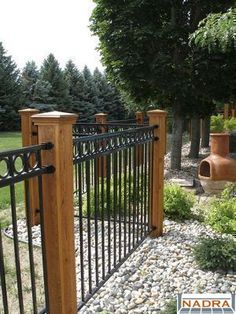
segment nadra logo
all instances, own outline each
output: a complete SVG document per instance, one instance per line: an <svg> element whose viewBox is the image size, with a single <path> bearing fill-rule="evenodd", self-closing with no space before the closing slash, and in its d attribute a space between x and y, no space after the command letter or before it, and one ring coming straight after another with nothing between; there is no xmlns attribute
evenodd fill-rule
<svg viewBox="0 0 236 314"><path fill-rule="evenodd" d="M219 314L217 313L224 314L236 314L235 300L236 300L235 294L179 294L177 298L177 314Z"/></svg>

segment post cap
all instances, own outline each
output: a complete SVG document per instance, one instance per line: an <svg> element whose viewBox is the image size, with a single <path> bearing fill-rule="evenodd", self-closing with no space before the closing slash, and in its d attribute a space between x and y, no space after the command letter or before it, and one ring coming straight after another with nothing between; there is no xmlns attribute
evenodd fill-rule
<svg viewBox="0 0 236 314"><path fill-rule="evenodd" d="M145 113L140 111L136 111L138 112L135 112L135 116L145 116Z"/></svg>
<svg viewBox="0 0 236 314"><path fill-rule="evenodd" d="M109 114L103 113L98 113L94 115L96 116L95 117L103 116L107 116Z"/></svg>
<svg viewBox="0 0 236 314"><path fill-rule="evenodd" d="M59 124L57 123L64 124L75 124L78 117L78 115L76 114L69 113L57 111L50 111L52 112L47 112L39 114L36 114L32 116L32 120L34 123L34 124L38 125L47 124L45 125L54 124Z"/></svg>
<svg viewBox="0 0 236 314"><path fill-rule="evenodd" d="M156 110L151 110L147 112L147 115L150 116L155 116L153 115L160 116L166 116L167 114L167 112L163 110L155 109Z"/></svg>
<svg viewBox="0 0 236 314"><path fill-rule="evenodd" d="M37 109L33 108L28 108L19 110L18 111L20 115L25 114L35 114L41 112Z"/></svg>

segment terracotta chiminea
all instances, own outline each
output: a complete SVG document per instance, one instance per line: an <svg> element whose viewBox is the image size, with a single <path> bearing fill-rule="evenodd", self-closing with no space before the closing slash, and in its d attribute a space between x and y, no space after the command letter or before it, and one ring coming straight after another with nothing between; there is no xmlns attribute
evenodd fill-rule
<svg viewBox="0 0 236 314"><path fill-rule="evenodd" d="M202 160L199 167L199 171L198 175L201 182L203 188L205 192L217 194L221 192L227 182L236 182L236 159L231 158L229 154L229 134L225 133L211 133L211 154L206 158Z"/></svg>

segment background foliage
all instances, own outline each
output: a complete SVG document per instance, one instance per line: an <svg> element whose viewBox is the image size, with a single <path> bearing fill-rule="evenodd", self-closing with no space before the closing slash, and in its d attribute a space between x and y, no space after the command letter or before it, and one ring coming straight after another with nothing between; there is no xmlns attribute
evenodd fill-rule
<svg viewBox="0 0 236 314"><path fill-rule="evenodd" d="M86 65L81 72L70 59L63 70L61 67L52 53L44 60L40 69L38 69L34 61L28 61L22 71L20 72L10 56L9 57L0 42L0 131L9 131L18 130L20 126L18 110L28 107L36 108L45 111L57 110L62 111L79 113L80 121L93 121L93 116L95 113L102 112L108 113L110 120L124 119L126 114L124 103L120 94L116 88L112 85L105 74L96 69L92 74Z"/></svg>

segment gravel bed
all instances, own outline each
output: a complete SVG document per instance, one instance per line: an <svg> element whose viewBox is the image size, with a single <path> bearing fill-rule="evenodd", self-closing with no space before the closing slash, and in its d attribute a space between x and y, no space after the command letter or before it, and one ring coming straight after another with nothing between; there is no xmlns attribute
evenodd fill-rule
<svg viewBox="0 0 236 314"><path fill-rule="evenodd" d="M194 221L186 221L183 223L177 223L169 220L165 220L165 224L164 235L156 239L147 238L143 243L99 291L94 299L91 299L80 312L88 314L97 313L103 310L106 313L115 313L119 314L126 313L157 313L163 308L166 301L174 297L180 292L190 293L195 292L203 293L232 292L236 292L236 273L213 272L200 270L195 263L192 256L192 248L198 241L199 237L204 236L212 236L216 233L201 223Z"/></svg>
<svg viewBox="0 0 236 314"><path fill-rule="evenodd" d="M225 273L221 271L216 272L204 271L199 269L193 259L192 252L193 246L199 241L199 237L206 236L214 236L216 233L210 228L197 221L192 220L179 223L165 219L164 226L164 236L155 239L147 238L110 279L105 284L87 304L80 311L80 313L88 314L101 313L133 314L138 313L159 313L164 307L166 301L172 298L176 297L177 293L183 292L188 293L196 292L203 293L217 293L236 292L236 273L232 272ZM170 154L165 155L165 178L168 182L171 178L191 179L195 179L197 174L197 170L200 160L209 154L209 150L203 149L200 152L200 158L192 160L187 157L190 144L183 145L182 154L182 171L169 171ZM22 220L19 224L19 240L27 241L25 222ZM38 226L32 228L34 245L40 245L40 231ZM76 245L77 265L79 258L79 241L76 235ZM209 196L205 195L200 195L198 201L208 202ZM78 294L80 288L79 267L77 267L77 272ZM5 231L9 237L12 233L11 226ZM93 250L91 263L94 263L95 254ZM76 221L75 226L75 230L78 234L78 224ZM108 227L105 223L105 233L107 236L108 231ZM94 249L94 237L91 236L92 246ZM88 263L88 259L85 255L84 264ZM92 224L91 231L93 235L94 226ZM100 236L101 234L101 226L98 226ZM85 239L84 246L89 245ZM101 239L98 239L100 248L101 245ZM105 248L107 252L107 243L105 243ZM82 228L86 231L86 225ZM114 232L110 230L111 234Z"/></svg>
<svg viewBox="0 0 236 314"><path fill-rule="evenodd" d="M92 218L89 222L86 218L82 218L82 231L80 234L80 222L78 217L75 217L75 228L74 226L75 242L76 270L77 278L77 293L79 297L81 294L81 263L83 267L84 295L89 294L89 274L91 278L91 284L93 288L96 287L96 268L98 268L98 280L102 281L103 268L106 275L110 266L111 269L115 268L114 261L119 262L119 257L121 258L128 253L128 249L142 242L141 234L143 236L148 233L148 227L147 223L139 224L131 222L129 223L124 221L118 222L110 221L109 224L107 220L103 221L99 220L96 223ZM28 235L26 221L25 219L19 219L17 222L18 240L25 243L28 243ZM32 227L32 242L34 246L41 247L41 234L40 225ZM9 227L5 229L5 235L13 239L13 229L11 224ZM108 263L108 256L110 256L110 263ZM94 237L97 232L97 238Z"/></svg>
<svg viewBox="0 0 236 314"><path fill-rule="evenodd" d="M199 152L199 158L193 159L188 157L189 152L190 148L190 142L189 142L182 146L182 154L181 165L182 169L180 170L172 170L169 168L170 164L171 153L169 151L165 156L165 166L164 164L165 170L165 180L168 180L174 178L189 179L193 179L197 178L198 168L199 165L201 160L206 157L210 154L210 148L201 148Z"/></svg>
<svg viewBox="0 0 236 314"><path fill-rule="evenodd" d="M216 233L204 225L196 221L186 221L182 223L178 223L170 220L165 220L163 236L155 239L147 238L142 244L96 294L80 311L80 313L88 314L92 314L101 312L106 313L134 313L157 313L164 307L165 301L175 297L178 292L182 292L189 293L197 291L201 293L232 292L236 292L236 273L213 272L200 270L195 263L192 256L192 248L198 241L199 237L204 236L214 236ZM23 220L19 232L19 239L26 240L25 235ZM40 233L37 227L33 227L33 235ZM78 287L79 290L79 273L77 273ZM94 253L91 257L94 263ZM10 236L10 229L9 227L7 231ZM87 258L83 262L88 263Z"/></svg>

